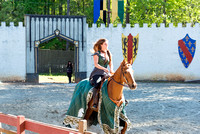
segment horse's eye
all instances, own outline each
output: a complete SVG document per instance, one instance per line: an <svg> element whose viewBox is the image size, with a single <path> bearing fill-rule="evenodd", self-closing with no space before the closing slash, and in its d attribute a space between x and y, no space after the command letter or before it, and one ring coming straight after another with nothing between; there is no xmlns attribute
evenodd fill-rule
<svg viewBox="0 0 200 134"><path fill-rule="evenodd" d="M126 74L128 72L125 71L124 73Z"/></svg>

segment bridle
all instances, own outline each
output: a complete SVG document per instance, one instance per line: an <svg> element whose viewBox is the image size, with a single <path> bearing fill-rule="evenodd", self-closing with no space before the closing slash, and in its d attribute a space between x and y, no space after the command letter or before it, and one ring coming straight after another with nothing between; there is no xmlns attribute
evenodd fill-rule
<svg viewBox="0 0 200 134"><path fill-rule="evenodd" d="M114 81L116 83L122 86L129 87L127 84L120 84L122 83L115 81L117 80L113 80L115 79L111 77L114 77L112 76L109 78ZM121 72L123 73L121 73L120 72L120 77L121 79L121 74L122 74L124 79L127 81L124 83L128 83L126 77L125 78L122 68L122 64L121 66Z"/></svg>

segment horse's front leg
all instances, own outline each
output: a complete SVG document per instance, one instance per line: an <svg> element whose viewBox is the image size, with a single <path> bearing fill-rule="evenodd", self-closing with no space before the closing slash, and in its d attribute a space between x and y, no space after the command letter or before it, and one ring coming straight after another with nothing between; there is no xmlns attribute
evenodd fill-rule
<svg viewBox="0 0 200 134"><path fill-rule="evenodd" d="M125 125L121 131L121 134L125 134L125 133L127 129L127 123L125 121Z"/></svg>

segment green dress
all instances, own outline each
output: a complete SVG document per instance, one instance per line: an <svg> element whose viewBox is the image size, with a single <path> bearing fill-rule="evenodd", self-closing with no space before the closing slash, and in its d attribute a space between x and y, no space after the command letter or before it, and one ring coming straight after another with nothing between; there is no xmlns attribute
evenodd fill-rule
<svg viewBox="0 0 200 134"><path fill-rule="evenodd" d="M101 52L99 51L95 53L91 56L97 55L99 57L98 62L98 64L106 68L107 68L108 65L110 61L108 60L110 59L107 59L99 54L101 54ZM94 75L103 75L104 76L108 74L104 71L104 70L96 68L95 66L90 76L90 80Z"/></svg>

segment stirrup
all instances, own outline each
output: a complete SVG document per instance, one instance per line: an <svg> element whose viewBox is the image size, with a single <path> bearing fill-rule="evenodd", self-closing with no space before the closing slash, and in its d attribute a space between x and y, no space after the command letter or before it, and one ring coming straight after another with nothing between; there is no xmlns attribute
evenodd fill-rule
<svg viewBox="0 0 200 134"><path fill-rule="evenodd" d="M94 111L98 112L98 104L97 106L96 104L92 106L91 109ZM95 108L95 106L96 106L96 107Z"/></svg>
<svg viewBox="0 0 200 134"><path fill-rule="evenodd" d="M97 109L97 105L96 104L92 106L92 109Z"/></svg>

